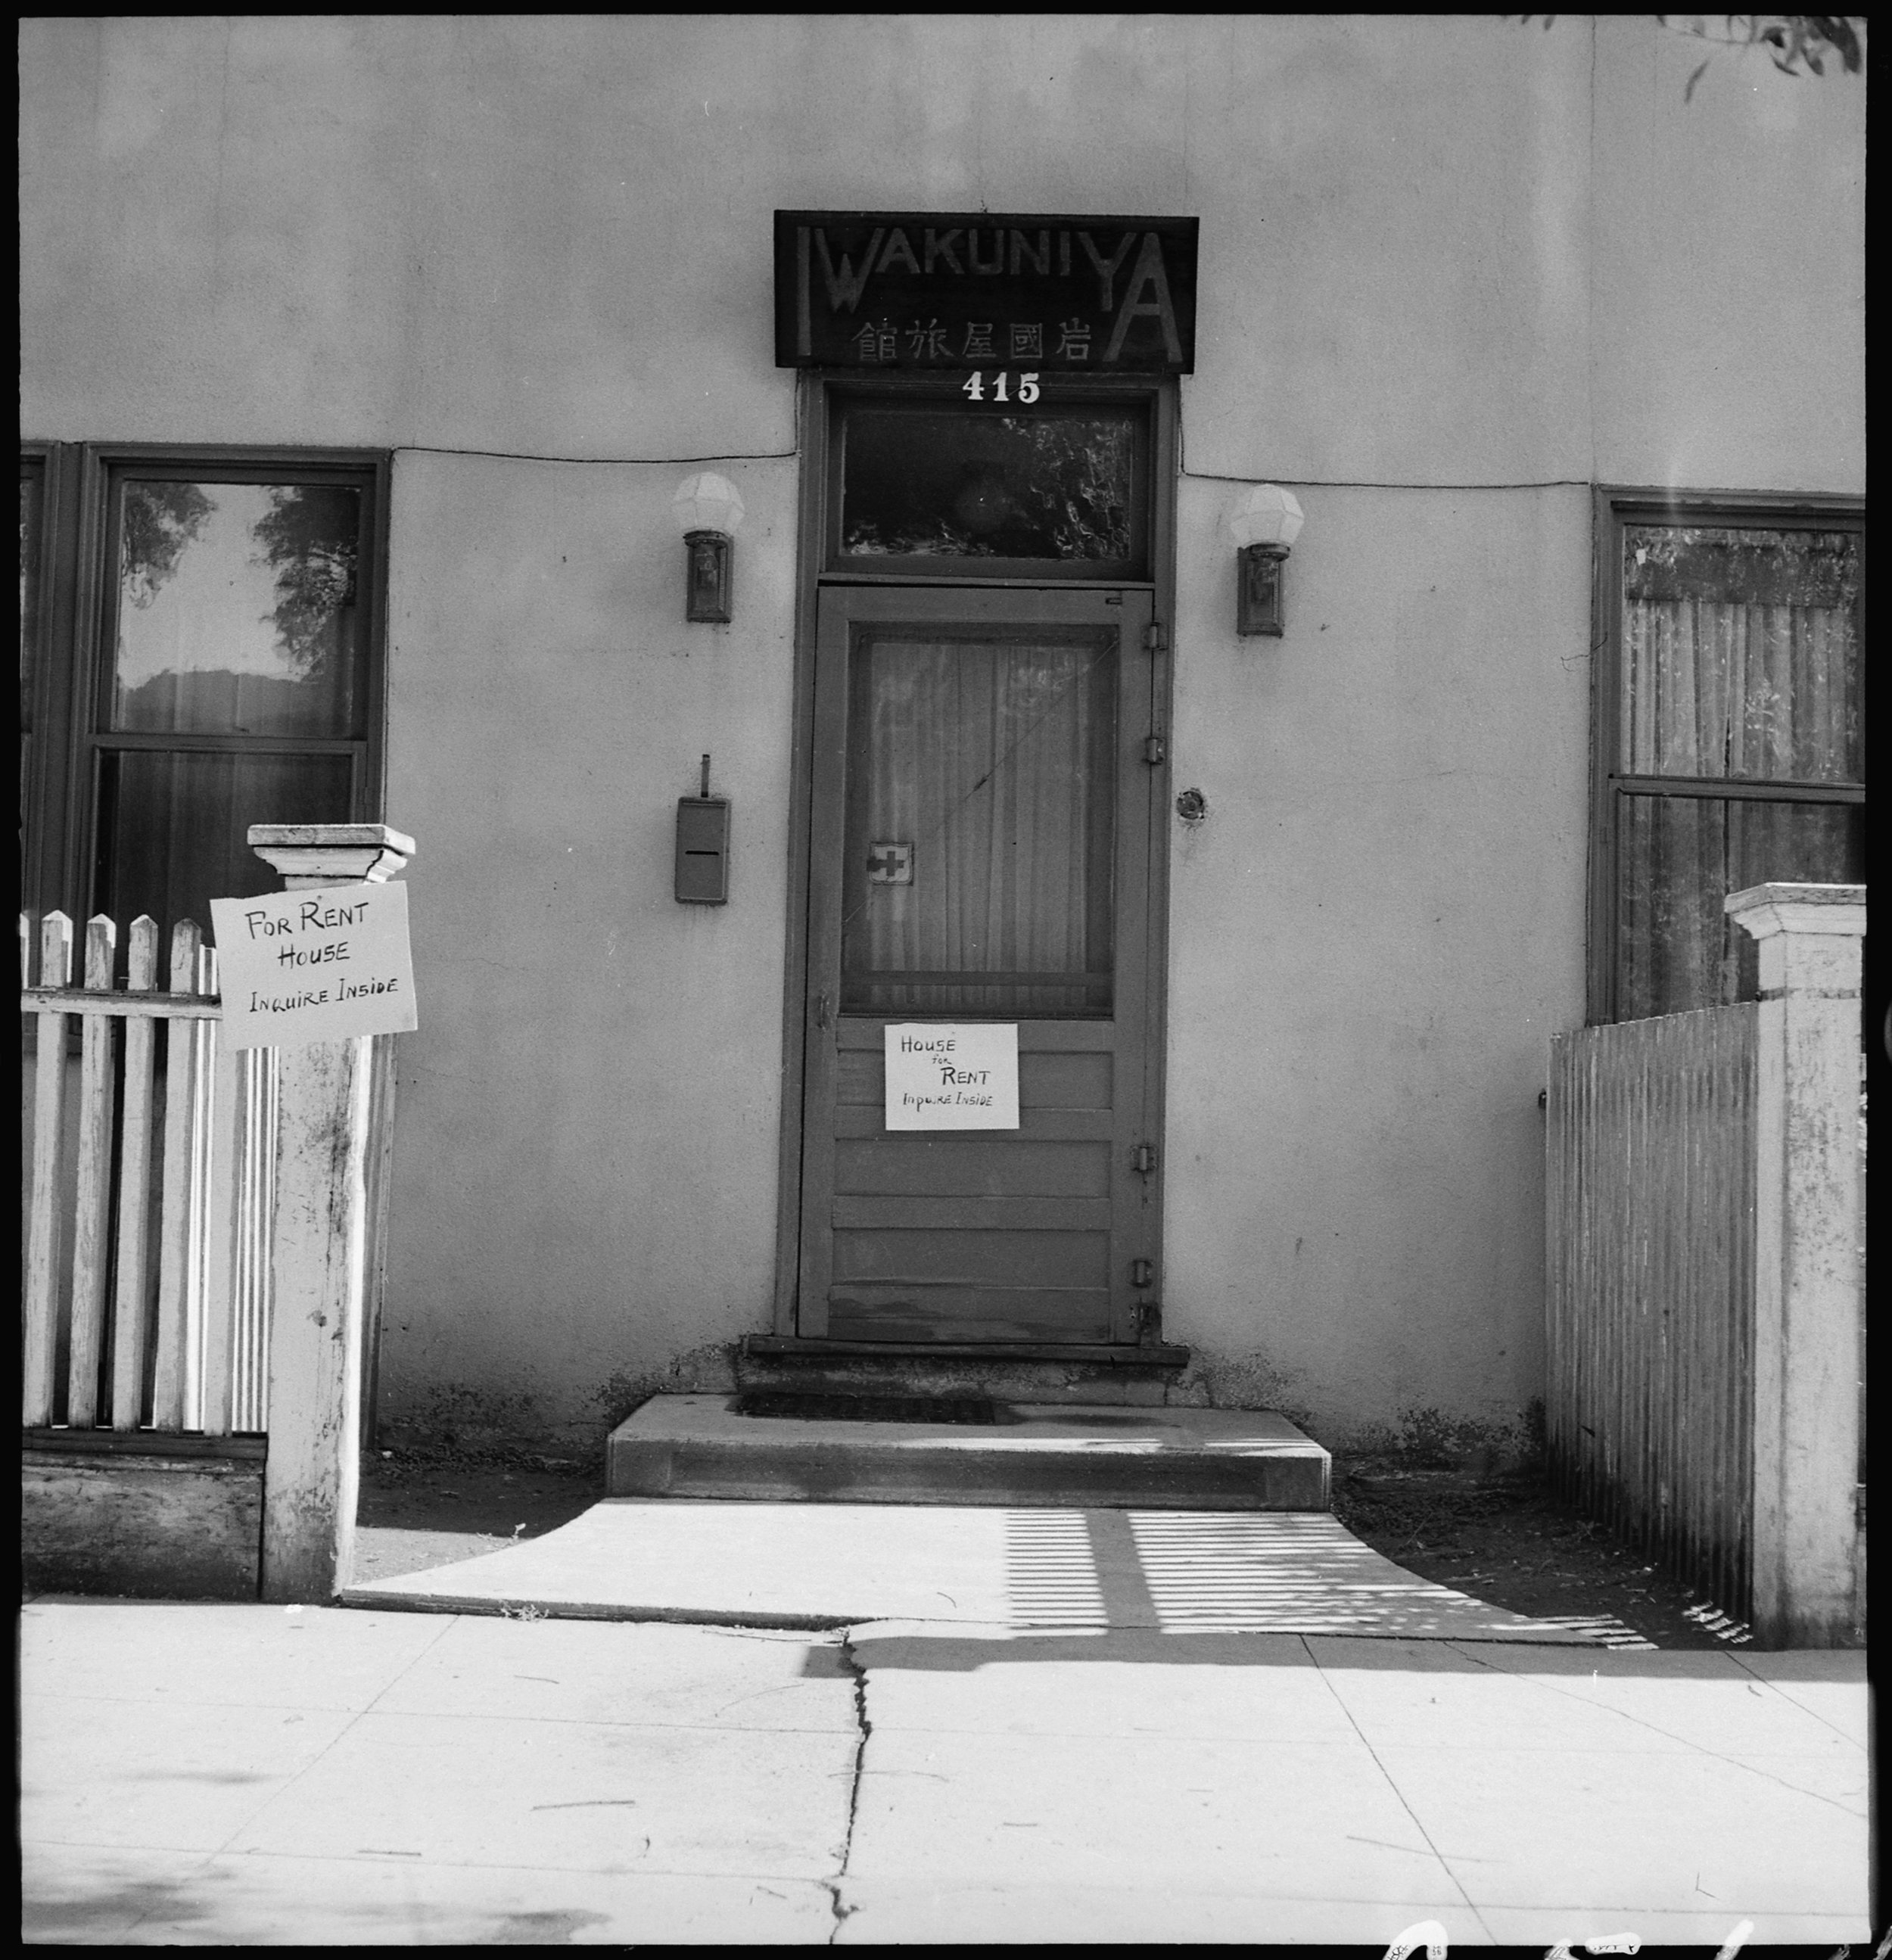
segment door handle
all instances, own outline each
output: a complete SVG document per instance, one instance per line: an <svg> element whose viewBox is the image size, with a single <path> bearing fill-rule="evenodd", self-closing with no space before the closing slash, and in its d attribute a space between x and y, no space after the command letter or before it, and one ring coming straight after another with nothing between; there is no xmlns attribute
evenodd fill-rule
<svg viewBox="0 0 1892 1960"><path fill-rule="evenodd" d="M815 1005L815 1020L817 1029L826 1030L830 1026L832 1017L831 997L828 991L823 990L817 992Z"/></svg>

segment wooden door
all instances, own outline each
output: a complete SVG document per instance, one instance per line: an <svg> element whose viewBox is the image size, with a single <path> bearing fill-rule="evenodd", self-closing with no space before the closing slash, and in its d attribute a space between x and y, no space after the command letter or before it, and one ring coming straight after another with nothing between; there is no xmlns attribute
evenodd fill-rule
<svg viewBox="0 0 1892 1960"><path fill-rule="evenodd" d="M1160 838L1153 760L1158 693L1148 590L880 586L826 587L818 619L798 1329L801 1336L858 1341L1097 1346L1135 1342L1158 1256L1155 1090L1158 1038L1151 856ZM884 1120L884 1029L892 1022L1015 1023L1020 1058L1018 1130L890 1133Z"/></svg>

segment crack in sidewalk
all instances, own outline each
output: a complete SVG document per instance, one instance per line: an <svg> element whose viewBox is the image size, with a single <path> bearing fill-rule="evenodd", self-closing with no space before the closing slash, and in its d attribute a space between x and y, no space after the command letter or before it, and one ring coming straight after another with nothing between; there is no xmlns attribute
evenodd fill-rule
<svg viewBox="0 0 1892 1960"><path fill-rule="evenodd" d="M844 1901L842 1887L849 1874L857 1817L865 1750L872 1729L867 1707L868 1672L855 1654L850 1628L840 1628L839 1656L853 1683L853 1706L858 1734L849 1787L846 1827L837 1872L833 1880L823 1882L830 1893L834 1923L827 1943L834 1944L846 1920L858 1908Z"/></svg>

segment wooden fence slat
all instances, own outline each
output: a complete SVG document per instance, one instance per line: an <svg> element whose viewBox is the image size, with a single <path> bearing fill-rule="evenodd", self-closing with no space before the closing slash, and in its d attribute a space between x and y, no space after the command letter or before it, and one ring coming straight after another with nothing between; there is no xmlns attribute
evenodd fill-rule
<svg viewBox="0 0 1892 1960"><path fill-rule="evenodd" d="M206 1064L210 1081L207 1199L202 1297L202 1368L200 1427L206 1436L226 1436L231 1430L234 1326L240 1220L237 1198L240 1111L238 1057L218 1054L213 1029L208 1031ZM215 953L205 948L205 956L211 963L209 991L216 990Z"/></svg>
<svg viewBox="0 0 1892 1960"><path fill-rule="evenodd" d="M260 1307L260 1262L267 1253L259 1170L263 1145L265 1049L251 1048L236 1052L237 1133L234 1195L235 1247L233 1269L231 1421L233 1433L247 1432L258 1427L252 1419L256 1359L257 1322Z"/></svg>
<svg viewBox="0 0 1892 1960"><path fill-rule="evenodd" d="M68 1421L72 1428L90 1428L96 1421L110 1255L109 1204L113 1105L112 1074L113 1030L110 1017L94 1013L82 1017L82 1056L70 1327ZM117 928L102 914L88 921L84 978L88 991L108 992L112 989Z"/></svg>
<svg viewBox="0 0 1892 1960"><path fill-rule="evenodd" d="M114 1018L158 1019L193 1018L210 1020L221 1018L221 1004L215 1000L202 1001L170 992L154 992L139 995L119 994L110 1011ZM32 987L22 989L22 1010L85 1012L97 1008L94 992L87 989Z"/></svg>
<svg viewBox="0 0 1892 1960"><path fill-rule="evenodd" d="M209 1177L216 1064L215 1029L202 1024L195 1031L193 1056L190 1178L189 1208L191 1233L185 1302L185 1365L184 1427L187 1431L200 1431L203 1424L205 1305L209 1239ZM199 944L196 954L196 987L200 995L209 996L217 991L217 958L213 947Z"/></svg>
<svg viewBox="0 0 1892 1960"><path fill-rule="evenodd" d="M381 1328L387 1287L387 1231L392 1179L392 1150L397 1087L397 1036L386 1033L374 1038L372 1045L375 1077L371 1093L371 1133L377 1141L369 1163L368 1225L371 1264L363 1331L364 1378L362 1395L362 1431L364 1444L371 1449L378 1447L378 1362ZM272 1125L271 1137L279 1133Z"/></svg>
<svg viewBox="0 0 1892 1960"><path fill-rule="evenodd" d="M112 1427L117 1431L136 1431L142 1416L148 1300L149 1198L154 1024L148 1018L129 1018L125 1023L123 1091L113 1327ZM129 928L128 986L132 993L149 992L156 985L159 931L154 918L141 915Z"/></svg>
<svg viewBox="0 0 1892 1960"><path fill-rule="evenodd" d="M23 995L33 981L33 962L34 920L32 912L23 909L18 915L20 975ZM32 1182L30 1174L23 1176L21 1244L24 1249L30 1245L32 1202ZM29 1128L23 1138L23 1170L30 1160L33 1134ZM23 1289L23 1314L25 1303Z"/></svg>
<svg viewBox="0 0 1892 1960"><path fill-rule="evenodd" d="M54 1413L56 1357L62 1239L60 1167L65 1102L66 1017L63 1012L40 1012L36 1017L34 1137L31 1192L27 1227L27 1262L23 1301L23 1423L31 1428L50 1425ZM72 922L62 912L47 913L40 928L40 979L62 988L71 982L73 947Z"/></svg>
<svg viewBox="0 0 1892 1960"><path fill-rule="evenodd" d="M244 1052L244 1138L238 1193L241 1240L232 1427L239 1433L259 1433L266 1430L268 1354L272 1290L271 1261L275 1208L276 1146L279 1119L278 1051L260 1047Z"/></svg>
<svg viewBox="0 0 1892 1960"><path fill-rule="evenodd" d="M165 1108L159 1256L159 1300L153 1400L153 1427L174 1432L183 1427L193 1236L190 1214L195 1141L196 1052L209 1023L174 1019L167 1023ZM202 934L195 922L186 920L174 928L169 978L172 992L195 995Z"/></svg>

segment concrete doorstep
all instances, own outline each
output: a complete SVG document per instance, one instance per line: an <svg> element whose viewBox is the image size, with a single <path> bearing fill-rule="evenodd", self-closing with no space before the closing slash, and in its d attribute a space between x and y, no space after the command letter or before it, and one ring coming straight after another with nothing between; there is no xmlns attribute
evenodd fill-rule
<svg viewBox="0 0 1892 1960"><path fill-rule="evenodd" d="M616 1429L607 1443L607 1490L613 1497L689 1497L852 1503L1110 1506L1325 1512L1329 1507L1330 1453L1282 1416L1264 1411L992 1402L990 1424L755 1417L742 1413L739 1396L675 1394L653 1396Z"/></svg>

